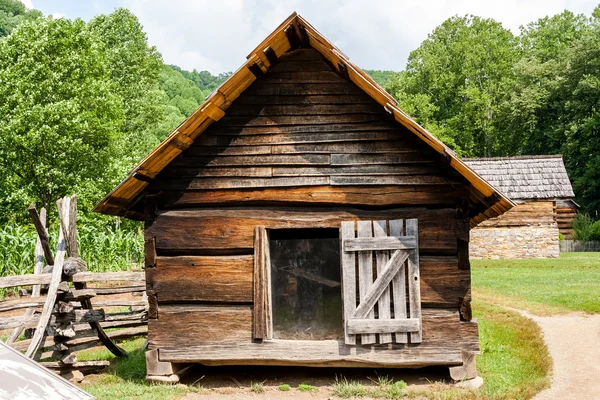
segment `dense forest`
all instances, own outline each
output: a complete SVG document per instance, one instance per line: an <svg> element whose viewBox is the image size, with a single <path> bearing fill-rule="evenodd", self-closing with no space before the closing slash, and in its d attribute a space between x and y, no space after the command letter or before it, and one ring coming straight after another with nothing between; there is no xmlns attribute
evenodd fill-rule
<svg viewBox="0 0 600 400"><path fill-rule="evenodd" d="M212 91L231 75L229 71L215 76L206 71L188 71L164 63L158 50L148 44L147 37L136 16L126 9L119 9L108 15L98 15L89 21L51 18L35 10L27 10L18 0L0 0L0 226L27 224L26 206L32 202L52 209L57 198L78 192L82 222L100 229L114 226L115 219L93 214L89 210L174 128L197 108ZM515 35L496 21L475 16L453 17L443 22L410 55L406 66L399 65L397 71L366 71L399 100L400 107L461 155L475 157L563 153L581 207L597 220L600 207L600 6L590 15L576 15L568 11L532 22Z"/></svg>

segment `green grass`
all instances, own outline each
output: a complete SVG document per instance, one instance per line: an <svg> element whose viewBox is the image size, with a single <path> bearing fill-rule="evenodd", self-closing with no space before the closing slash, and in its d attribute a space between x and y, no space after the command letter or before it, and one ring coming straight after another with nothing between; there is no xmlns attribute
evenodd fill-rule
<svg viewBox="0 0 600 400"><path fill-rule="evenodd" d="M301 392L314 392L318 391L318 388L309 384L305 382L303 383L302 383L298 386L298 390Z"/></svg>
<svg viewBox="0 0 600 400"><path fill-rule="evenodd" d="M278 389L281 391L289 391L291 390L291 386L288 384L283 384L279 385Z"/></svg>
<svg viewBox="0 0 600 400"><path fill-rule="evenodd" d="M549 385L550 380L548 375L551 368L551 360L543 341L540 329L534 322L513 311L481 302L473 302L474 315L479 321L480 340L482 355L477 358L478 369L485 382L484 386L475 392L437 383L426 389L418 387L407 387L403 381L395 381L387 376L378 376L369 379L375 384L366 386L360 382L337 376L332 385L333 396L340 398L365 397L389 399L418 398L465 400L481 399L492 400L525 400ZM185 385L152 385L145 382L145 355L140 349L143 344L144 338L127 341L120 343L130 354L129 358L117 359L107 350L91 350L79 352L78 360L104 359L112 361L109 369L103 374L88 378L89 382L83 388L100 399L150 399L179 398L190 392L207 393L207 389ZM252 382L248 391L258 394L264 393L266 389L264 382ZM318 391L316 387L304 383L298 386L298 390L304 392ZM282 384L279 389L285 391L290 385Z"/></svg>
<svg viewBox="0 0 600 400"><path fill-rule="evenodd" d="M482 355L477 358L478 371L486 383L480 390L483 395L495 399L526 399L549 385L550 381L549 376L552 366L552 361L543 340L542 332L537 324L515 312L481 302L473 302L474 317L478 319L479 325L480 343Z"/></svg>
<svg viewBox="0 0 600 400"><path fill-rule="evenodd" d="M561 253L560 258L554 259L492 260L472 260L472 273L473 295L475 299L483 300L494 303L523 309L542 315L568 312L573 311L582 311L590 313L600 313L600 253L587 252L585 253Z"/></svg>
<svg viewBox="0 0 600 400"><path fill-rule="evenodd" d="M145 378L146 374L145 353L141 348L145 339L141 338L133 340L126 341L119 344L130 354L127 358L116 359L107 349L97 350L87 350L78 353L78 360L112 360L111 365L105 373L87 378L90 382L82 386L84 389L99 399L113 400L117 399L130 400L137 400L141 399L156 400L171 398L177 398L189 392L196 392L203 389L182 385L156 385L146 383Z"/></svg>
<svg viewBox="0 0 600 400"><path fill-rule="evenodd" d="M364 386L360 383L355 381L349 381L344 377L337 377L337 375L332 388L333 388L333 395L341 398L362 397L367 396L367 391Z"/></svg>

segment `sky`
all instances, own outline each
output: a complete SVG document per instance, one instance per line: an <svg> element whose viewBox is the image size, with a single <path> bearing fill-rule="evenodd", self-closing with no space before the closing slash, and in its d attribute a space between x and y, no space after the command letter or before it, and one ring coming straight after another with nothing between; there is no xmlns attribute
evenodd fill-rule
<svg viewBox="0 0 600 400"><path fill-rule="evenodd" d="M545 16L559 13L566 9L576 13L590 14L600 0L366 0L134 0L22 0L26 5L40 10L45 14L57 17L89 19L100 13L109 13L118 7L127 7L138 17L148 36L149 42L157 47L166 63L177 65L185 69L207 70L214 74L235 70L245 61L245 57L293 11L297 11L362 69L400 70L404 68L410 51L418 47L431 31L449 17L470 14L497 20L517 35L520 27Z"/></svg>

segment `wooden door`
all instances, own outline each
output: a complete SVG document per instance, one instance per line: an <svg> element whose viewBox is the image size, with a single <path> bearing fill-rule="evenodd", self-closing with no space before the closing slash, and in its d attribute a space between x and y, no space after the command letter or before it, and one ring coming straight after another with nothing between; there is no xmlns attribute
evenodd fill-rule
<svg viewBox="0 0 600 400"><path fill-rule="evenodd" d="M392 343L394 338L396 343L418 343L422 342L418 240L418 219L406 219L406 220L342 222L340 235L341 247L342 282L345 330L345 344L356 344L356 337L360 336L361 344Z"/></svg>

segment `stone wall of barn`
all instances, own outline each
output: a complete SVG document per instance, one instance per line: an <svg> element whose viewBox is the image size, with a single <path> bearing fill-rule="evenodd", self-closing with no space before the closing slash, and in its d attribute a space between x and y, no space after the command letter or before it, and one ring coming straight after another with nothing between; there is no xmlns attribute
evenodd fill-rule
<svg viewBox="0 0 600 400"><path fill-rule="evenodd" d="M554 258L559 257L559 230L554 218L554 202L533 201L520 204L500 217L486 221L470 232L470 257L475 258L500 259L531 258Z"/></svg>

